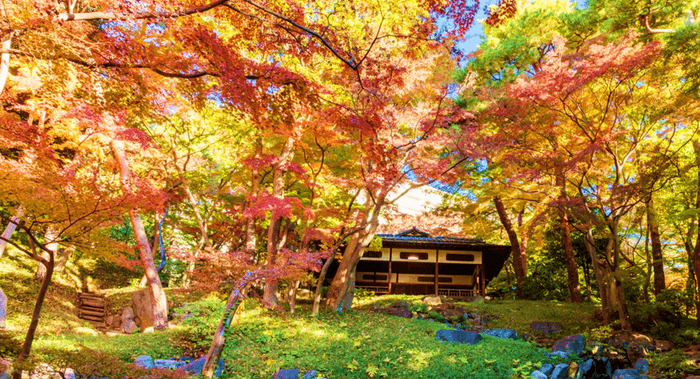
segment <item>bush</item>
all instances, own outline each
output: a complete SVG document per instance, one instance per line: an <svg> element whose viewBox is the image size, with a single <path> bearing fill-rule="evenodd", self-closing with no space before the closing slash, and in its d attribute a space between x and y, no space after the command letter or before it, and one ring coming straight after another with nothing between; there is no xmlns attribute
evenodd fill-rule
<svg viewBox="0 0 700 379"><path fill-rule="evenodd" d="M659 379L682 377L682 374L686 374L694 371L694 367L684 352L680 350L673 350L666 353L657 353L653 352L649 354L648 358L652 372L656 378L661 378Z"/></svg>
<svg viewBox="0 0 700 379"><path fill-rule="evenodd" d="M131 379L132 378L167 379L184 379L189 376L182 370L154 369L145 369L137 366L132 363L124 363L117 357L104 352L87 348L80 345L77 350L55 349L44 350L39 356L34 357L34 361L38 361L49 365L35 365L34 370L47 377L51 374L59 373L62 377L67 368L72 368L78 378L93 378L98 377Z"/></svg>
<svg viewBox="0 0 700 379"><path fill-rule="evenodd" d="M362 288L356 287L354 290L354 296L353 294L354 299L358 300L362 300L369 299L373 298L375 295L374 291L369 290Z"/></svg>
<svg viewBox="0 0 700 379"><path fill-rule="evenodd" d="M225 309L225 302L214 295L211 295L198 301L184 304L179 308L175 312L176 317L181 319L185 328L178 338L176 344L188 352L194 355L205 353L211 344L215 330L212 329L213 325L218 325Z"/></svg>

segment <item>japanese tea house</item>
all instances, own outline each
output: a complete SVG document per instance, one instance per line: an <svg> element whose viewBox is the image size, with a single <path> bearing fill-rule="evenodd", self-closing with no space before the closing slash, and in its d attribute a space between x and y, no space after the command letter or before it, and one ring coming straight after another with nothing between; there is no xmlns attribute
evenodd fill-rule
<svg viewBox="0 0 700 379"><path fill-rule="evenodd" d="M478 295L484 296L486 284L497 276L511 252L510 246L487 244L478 239L435 236L414 227L397 234L378 234L382 239L382 250L365 251L356 269L356 287L371 290L378 294L386 293L397 294L435 294L453 297L466 298Z"/></svg>

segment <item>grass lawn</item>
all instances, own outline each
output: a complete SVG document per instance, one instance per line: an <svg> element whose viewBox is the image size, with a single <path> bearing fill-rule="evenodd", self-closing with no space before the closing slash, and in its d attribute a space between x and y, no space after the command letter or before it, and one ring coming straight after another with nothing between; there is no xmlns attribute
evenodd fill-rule
<svg viewBox="0 0 700 379"><path fill-rule="evenodd" d="M343 378L486 378L490 379L528 377L530 372L544 361L544 350L524 341L515 341L486 337L477 345L452 344L436 341L436 331L447 327L443 324L424 320L398 318L362 310L353 310L340 315L326 311L317 319L310 317L310 305L301 304L296 314L279 313L260 308L256 301L249 301L239 316L234 320L227 336L227 344L222 356L227 366L223 378L269 378L277 369L297 368L304 372L315 370L330 379ZM132 361L136 356L144 354L163 359L184 354L200 355L207 348L219 314L214 309L223 307L223 301L212 296L183 309L191 315L184 324L175 326L169 331L152 334L119 335L113 336L78 333L40 336L36 344L37 352L53 350L75 351L79 346L118 357L124 361Z"/></svg>

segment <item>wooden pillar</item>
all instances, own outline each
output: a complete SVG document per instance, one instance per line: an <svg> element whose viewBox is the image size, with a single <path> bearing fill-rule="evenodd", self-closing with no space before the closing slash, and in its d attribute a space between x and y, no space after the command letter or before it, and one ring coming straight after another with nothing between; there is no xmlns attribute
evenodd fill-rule
<svg viewBox="0 0 700 379"><path fill-rule="evenodd" d="M436 249L435 271L434 282L434 294L437 295L438 295L438 267L439 253L439 249Z"/></svg>
<svg viewBox="0 0 700 379"><path fill-rule="evenodd" d="M388 291L389 294L392 294L392 248L390 248L389 255L388 275L388 280L389 284Z"/></svg>
<svg viewBox="0 0 700 379"><path fill-rule="evenodd" d="M483 263L480 266L480 288L481 296L484 297L485 297L485 275Z"/></svg>

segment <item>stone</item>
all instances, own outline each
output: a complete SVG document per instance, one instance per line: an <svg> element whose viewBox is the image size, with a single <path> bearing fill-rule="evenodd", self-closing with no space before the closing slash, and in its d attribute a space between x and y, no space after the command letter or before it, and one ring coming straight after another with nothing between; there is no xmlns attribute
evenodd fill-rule
<svg viewBox="0 0 700 379"><path fill-rule="evenodd" d="M664 340L656 340L655 343L655 350L660 352L664 352L668 351L673 350L675 346L672 342Z"/></svg>
<svg viewBox="0 0 700 379"><path fill-rule="evenodd" d="M132 303L134 315L134 321L136 321L141 331L143 331L154 325L152 310L152 297L148 288L145 288L133 293L132 298Z"/></svg>
<svg viewBox="0 0 700 379"><path fill-rule="evenodd" d="M104 321L107 326L110 326L114 324L114 316L110 315L104 318Z"/></svg>
<svg viewBox="0 0 700 379"><path fill-rule="evenodd" d="M555 333L562 330L562 325L557 322L534 321L530 323L530 328L535 331L545 334Z"/></svg>
<svg viewBox="0 0 700 379"><path fill-rule="evenodd" d="M301 377L304 379L314 379L317 375L316 370L312 370L306 373Z"/></svg>
<svg viewBox="0 0 700 379"><path fill-rule="evenodd" d="M568 375L569 371L569 365L565 363L560 363L562 364L557 364L554 368L550 377L550 379L566 379Z"/></svg>
<svg viewBox="0 0 700 379"><path fill-rule="evenodd" d="M64 379L76 379L76 376L73 369L69 368L67 368L64 373L63 375Z"/></svg>
<svg viewBox="0 0 700 379"><path fill-rule="evenodd" d="M644 344L636 342L630 342L627 348L627 356L630 362L635 362L639 359L647 356L649 352L647 348Z"/></svg>
<svg viewBox="0 0 700 379"><path fill-rule="evenodd" d="M641 379L644 377L635 369L617 369L613 374L612 379Z"/></svg>
<svg viewBox="0 0 700 379"><path fill-rule="evenodd" d="M531 373L531 377L537 379L548 379L547 375L543 373L542 372L537 370Z"/></svg>
<svg viewBox="0 0 700 379"><path fill-rule="evenodd" d="M644 358L639 358L634 364L635 369L643 373L647 373L649 368L649 364L648 360Z"/></svg>
<svg viewBox="0 0 700 379"><path fill-rule="evenodd" d="M155 364L151 356L142 355L137 357L134 362L136 366L141 367L146 369L150 369L155 367Z"/></svg>
<svg viewBox="0 0 700 379"><path fill-rule="evenodd" d="M126 307L122 310L121 319L124 320L129 319L133 319L134 317L134 313L133 308L129 306L130 307Z"/></svg>
<svg viewBox="0 0 700 379"><path fill-rule="evenodd" d="M572 354L578 355L582 353L585 347L585 337L579 334L567 336L557 342L552 348L553 351L563 351L567 353Z"/></svg>
<svg viewBox="0 0 700 379"><path fill-rule="evenodd" d="M487 330L482 332L481 334L485 334L494 337L504 339L510 339L514 340L518 339L518 334L515 330L511 329L502 328L498 328L498 329Z"/></svg>
<svg viewBox="0 0 700 379"><path fill-rule="evenodd" d="M298 379L301 372L297 369L283 369L276 372L278 373L273 374L272 379Z"/></svg>
<svg viewBox="0 0 700 379"><path fill-rule="evenodd" d="M554 369L554 365L550 363L543 363L539 370L540 371L547 375L550 375Z"/></svg>
<svg viewBox="0 0 700 379"><path fill-rule="evenodd" d="M196 376L200 376L206 360L206 356L204 356L191 362L179 368L186 372L187 372ZM214 375L215 377L219 377L223 371L225 366L223 359L219 359Z"/></svg>
<svg viewBox="0 0 700 379"><path fill-rule="evenodd" d="M10 374L9 370L11 366L11 360L6 358L0 358L0 379L8 379Z"/></svg>
<svg viewBox="0 0 700 379"><path fill-rule="evenodd" d="M548 354L551 357L560 357L564 359L569 359L569 356L567 352L565 351L555 351Z"/></svg>
<svg viewBox="0 0 700 379"><path fill-rule="evenodd" d="M7 308L7 301L8 301L7 297L1 288L0 289L0 330L4 330L6 328Z"/></svg>
<svg viewBox="0 0 700 379"><path fill-rule="evenodd" d="M155 367L161 369L173 369L180 368L188 363L184 361L168 359L169 360L161 359L156 359L154 362Z"/></svg>
<svg viewBox="0 0 700 379"><path fill-rule="evenodd" d="M143 333L154 333L155 331L153 326L152 326L145 328L143 331Z"/></svg>
<svg viewBox="0 0 700 379"><path fill-rule="evenodd" d="M442 300L440 296L436 295L427 295L429 296L425 296L422 300L422 302L429 306L438 306L442 304Z"/></svg>
<svg viewBox="0 0 700 379"><path fill-rule="evenodd" d="M584 361L583 361L579 367L576 377L578 379L588 378L592 376L593 372L594 374L596 370L596 362L592 359L590 358Z"/></svg>
<svg viewBox="0 0 700 379"><path fill-rule="evenodd" d="M123 333L128 334L133 334L136 330L138 326L135 322L135 321L131 319L126 319L128 320L123 321L120 327L120 329Z"/></svg>
<svg viewBox="0 0 700 379"><path fill-rule="evenodd" d="M474 345L480 342L482 338L480 334L472 331L468 331L451 329L442 329L437 332L436 337L438 341L462 343Z"/></svg>

